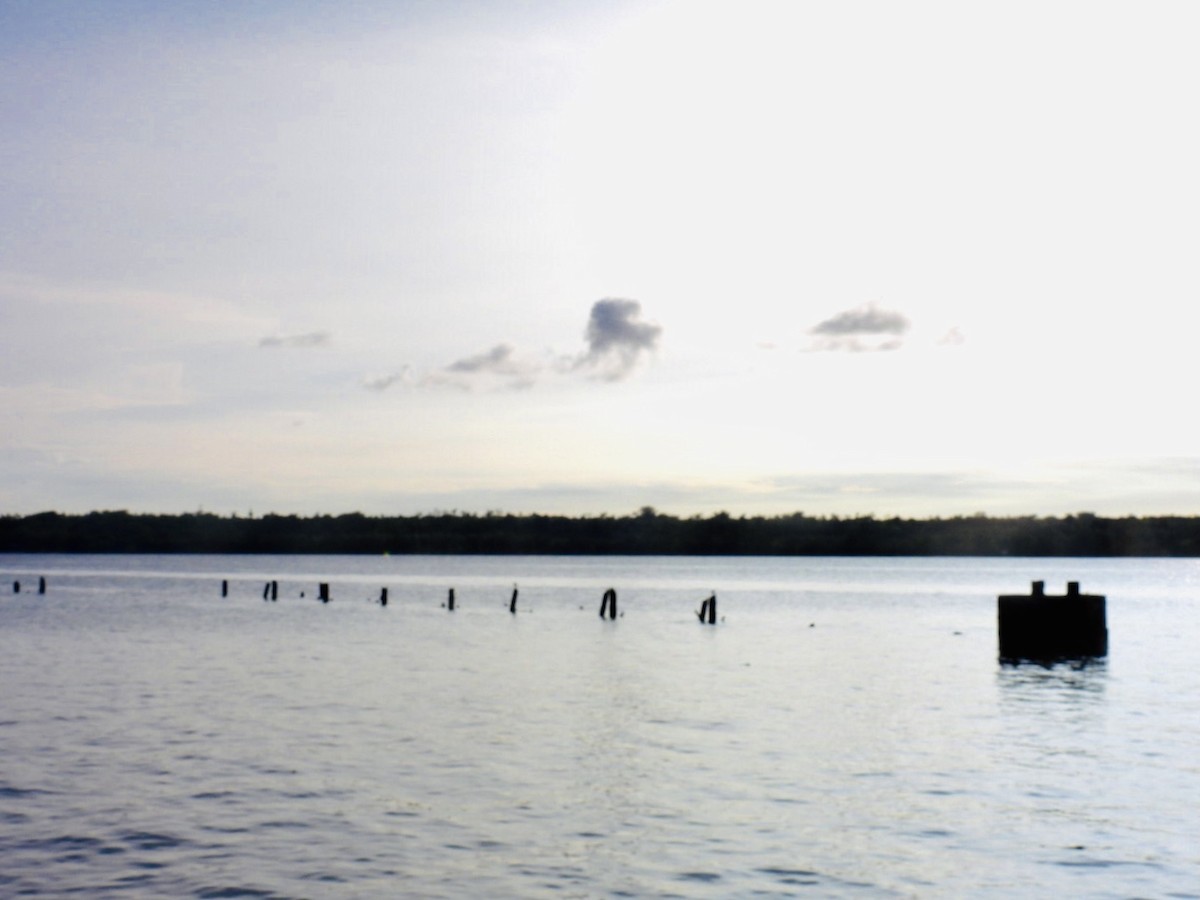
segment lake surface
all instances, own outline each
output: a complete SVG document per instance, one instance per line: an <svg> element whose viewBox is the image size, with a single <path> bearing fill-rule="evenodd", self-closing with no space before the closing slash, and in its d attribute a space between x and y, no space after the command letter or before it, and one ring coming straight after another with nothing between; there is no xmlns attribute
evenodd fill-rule
<svg viewBox="0 0 1200 900"><path fill-rule="evenodd" d="M0 896L243 897L1200 897L1200 560L200 556L0 555ZM1062 594L1067 579L1108 597L1109 657L1088 666L1001 665L997 662L996 595L1027 592L1033 579ZM597 614L604 589L617 589L621 618L604 622ZM700 625L694 610L716 590L721 622ZM263 602L266 581L279 581L278 602ZM332 603L316 601L319 581L330 583ZM514 583L519 585L518 614L507 610ZM454 586L458 609L442 607Z"/></svg>

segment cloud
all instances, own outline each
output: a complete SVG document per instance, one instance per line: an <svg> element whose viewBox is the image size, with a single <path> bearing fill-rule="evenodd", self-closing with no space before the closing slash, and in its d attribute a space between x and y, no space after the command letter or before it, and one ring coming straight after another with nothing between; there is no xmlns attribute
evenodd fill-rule
<svg viewBox="0 0 1200 900"><path fill-rule="evenodd" d="M811 333L823 335L855 335L882 334L903 335L910 325L904 316L896 312L882 310L871 304L857 309L845 311L821 323L813 329Z"/></svg>
<svg viewBox="0 0 1200 900"><path fill-rule="evenodd" d="M326 347L331 344L331 335L327 332L320 331L300 334L264 337L259 342L259 346L263 348L311 348Z"/></svg>
<svg viewBox="0 0 1200 900"><path fill-rule="evenodd" d="M615 381L624 379L633 371L642 356L655 350L662 331L659 325L640 321L641 305L636 300L607 298L593 304L585 334L588 350L578 358L575 367L595 369L603 380Z"/></svg>
<svg viewBox="0 0 1200 900"><path fill-rule="evenodd" d="M908 319L899 312L881 309L871 303L858 308L844 311L820 323L810 330L810 334L818 338L812 349L826 351L871 352L898 350L903 344L902 338L910 326Z"/></svg>
<svg viewBox="0 0 1200 900"><path fill-rule="evenodd" d="M469 374L491 374L505 376L536 374L539 367L533 364L523 362L515 358L515 350L510 344L500 343L489 350L457 361L446 367L446 372Z"/></svg>
<svg viewBox="0 0 1200 900"><path fill-rule="evenodd" d="M966 342L966 337L958 327L952 327L938 341L939 346L960 346Z"/></svg>
<svg viewBox="0 0 1200 900"><path fill-rule="evenodd" d="M521 359L512 345L502 342L488 350L461 359L441 368L417 376L407 364L396 372L367 377L362 380L363 388L380 392L397 385L422 389L447 387L470 392L479 384L497 384L512 389L521 389L531 387L548 366L536 361Z"/></svg>
<svg viewBox="0 0 1200 900"><path fill-rule="evenodd" d="M365 389L380 392L386 390L396 384L408 384L412 382L411 368L405 365L400 371L393 373L364 377L362 384Z"/></svg>
<svg viewBox="0 0 1200 900"><path fill-rule="evenodd" d="M490 383L499 382L504 388L519 389L531 387L546 368L543 363L520 358L512 344L500 343L488 350L458 360L441 369L426 376L421 380L423 386L445 385L471 391L477 383Z"/></svg>
<svg viewBox="0 0 1200 900"><path fill-rule="evenodd" d="M662 332L660 325L640 321L641 305L638 301L623 299L603 299L593 303L585 333L588 348L574 355L555 355L548 352L541 360L521 355L511 343L501 342L484 351L457 360L443 367L417 376L406 366L398 372L364 378L362 384L365 389L383 391L397 384L417 388L449 387L469 391L480 385L515 389L528 389L547 376L566 376L586 370L591 376L606 381L619 381L629 376L644 355L655 350Z"/></svg>

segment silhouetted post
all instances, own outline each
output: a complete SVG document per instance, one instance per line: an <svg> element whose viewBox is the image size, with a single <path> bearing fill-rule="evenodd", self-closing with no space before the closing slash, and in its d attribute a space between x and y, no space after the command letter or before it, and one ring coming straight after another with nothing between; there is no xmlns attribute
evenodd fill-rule
<svg viewBox="0 0 1200 900"><path fill-rule="evenodd" d="M319 583L319 593L318 598L323 603L328 603L330 600L329 583Z"/></svg>
<svg viewBox="0 0 1200 900"><path fill-rule="evenodd" d="M278 595L278 582L274 580L271 583L271 595L270 597L271 601L277 601Z"/></svg>
<svg viewBox="0 0 1200 900"><path fill-rule="evenodd" d="M610 588L605 591L603 596L599 614L602 619L607 617L615 620L617 617L617 597L615 589Z"/></svg>
<svg viewBox="0 0 1200 900"><path fill-rule="evenodd" d="M221 597L228 597L228 580L222 580L221 589Z"/></svg>
<svg viewBox="0 0 1200 900"><path fill-rule="evenodd" d="M1099 595L1080 594L1078 582L1068 582L1066 596L1052 596L1044 594L1044 582L1035 581L1029 595L1008 595L998 597L999 654L1002 661L1028 660L1046 662L1057 660L1106 656L1108 644L1106 621L1106 597Z"/></svg>
<svg viewBox="0 0 1200 900"><path fill-rule="evenodd" d="M381 606L387 607L388 603L388 588L384 586L381 590L379 601Z"/></svg>
<svg viewBox="0 0 1200 900"><path fill-rule="evenodd" d="M262 599L265 601L269 600L270 592L270 583L269 581L264 584Z"/></svg>
<svg viewBox="0 0 1200 900"><path fill-rule="evenodd" d="M518 589L515 584L512 595L509 609L510 613L515 614L517 610Z"/></svg>
<svg viewBox="0 0 1200 900"><path fill-rule="evenodd" d="M714 592L707 602L708 606L707 613L707 624L715 625L717 620L717 600Z"/></svg>
<svg viewBox="0 0 1200 900"><path fill-rule="evenodd" d="M455 589L450 587L448 595L447 605L448 611L454 611L455 607Z"/></svg>
<svg viewBox="0 0 1200 900"><path fill-rule="evenodd" d="M46 592L46 580L44 576L39 578L38 594L43 596Z"/></svg>
<svg viewBox="0 0 1200 900"><path fill-rule="evenodd" d="M13 581L13 593L20 593L21 587L20 581Z"/></svg>

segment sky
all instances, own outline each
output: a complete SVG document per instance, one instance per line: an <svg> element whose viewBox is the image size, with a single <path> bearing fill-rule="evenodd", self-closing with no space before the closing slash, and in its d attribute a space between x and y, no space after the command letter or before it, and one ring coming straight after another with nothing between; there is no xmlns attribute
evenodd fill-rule
<svg viewBox="0 0 1200 900"><path fill-rule="evenodd" d="M626 516L647 505L667 514L947 516L1200 514L1200 429L1195 414L1200 288L1200 6L1189 2L795 2L678 0L215 2L204 0L0 0L0 515L116 509L151 512L411 515L444 511Z"/></svg>

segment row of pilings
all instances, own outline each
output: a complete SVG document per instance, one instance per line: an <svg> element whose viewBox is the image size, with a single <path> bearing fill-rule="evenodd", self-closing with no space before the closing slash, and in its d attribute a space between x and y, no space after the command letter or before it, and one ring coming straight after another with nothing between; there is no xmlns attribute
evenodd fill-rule
<svg viewBox="0 0 1200 900"><path fill-rule="evenodd" d="M999 653L1002 662L1036 661L1044 662L1105 657L1108 651L1108 638L1105 596L1081 593L1078 582L1068 582L1066 595L1056 596L1046 594L1043 581L1034 581L1029 595L1003 595L998 598L997 613ZM616 620L619 615L616 589L610 588L603 593L599 613L601 619ZM696 614L701 624L712 625L718 624L716 592L704 600ZM278 602L279 581L270 580L264 583L262 594L263 601ZM318 582L317 599L327 605L332 599L329 582ZM517 614L519 591L515 583L508 605L510 614ZM456 609L455 588L449 588L447 599L441 606L451 612ZM382 587L378 599L379 605L386 607L389 601L388 587ZM47 591L46 577L40 576L37 583L36 594L45 595ZM221 597L229 597L229 579L221 579ZM14 580L11 587L14 594L23 593L21 580Z"/></svg>
<svg viewBox="0 0 1200 900"><path fill-rule="evenodd" d="M624 616L618 612L617 591L613 588L607 588L602 596L599 614L601 619L614 620ZM710 597L703 601L697 615L701 623L709 625L717 625L716 596L714 592ZM279 595L279 581L270 579L263 585L262 600L277 603ZM321 603L328 603L332 600L329 582L320 582L318 585L317 598ZM519 588L514 584L508 604L509 613L514 614L518 612ZM456 609L456 596L454 588L449 588L447 598L442 604L442 608L452 612ZM381 587L377 603L385 608L389 601L389 592L387 587ZM221 582L221 596L226 599L229 595L229 580L224 578ZM301 591L300 597L304 598L307 592Z"/></svg>
<svg viewBox="0 0 1200 900"><path fill-rule="evenodd" d="M1046 595L1043 581L1034 581L1029 595L1003 595L998 597L997 614L999 653L1002 662L1034 661L1043 663L1064 660L1103 658L1108 651L1105 596L1080 593L1079 582L1068 582L1066 594L1061 596ZM613 587L603 592L599 612L600 618L615 621L619 616L617 592ZM718 624L716 592L704 600L696 614L701 623L707 625ZM279 582L271 581L264 586L263 599L277 600ZM514 584L508 607L511 614L518 613L519 588ZM330 601L329 583L321 582L318 587L318 598L326 604ZM450 588L444 607L453 612L456 605L454 588ZM388 604L388 589L383 587L379 599L380 606ZM228 581L222 581L222 596L228 596Z"/></svg>

